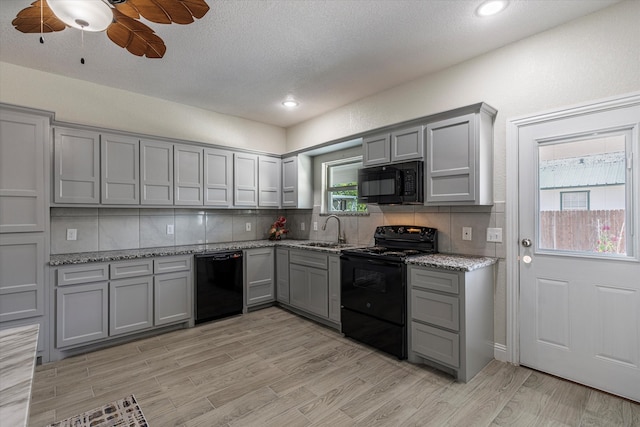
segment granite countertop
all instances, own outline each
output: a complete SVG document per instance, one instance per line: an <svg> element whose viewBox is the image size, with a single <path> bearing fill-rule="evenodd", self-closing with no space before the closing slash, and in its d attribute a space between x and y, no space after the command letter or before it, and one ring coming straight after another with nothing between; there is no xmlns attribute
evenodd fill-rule
<svg viewBox="0 0 640 427"><path fill-rule="evenodd" d="M32 325L17 327L0 331L0 424L8 426L28 426L30 400L33 378L33 374L36 358L39 325Z"/></svg>
<svg viewBox="0 0 640 427"><path fill-rule="evenodd" d="M358 247L358 245L342 245L339 247L327 247L305 246L310 243L318 243L315 241L286 239L278 241L263 240L217 243L138 249L107 251L90 252L50 255L49 266L56 266L72 264L80 264L94 262L106 262L163 256L177 255L200 254L211 252L230 250L237 250L276 246L297 247L315 251L339 254L342 249Z"/></svg>
<svg viewBox="0 0 640 427"><path fill-rule="evenodd" d="M410 265L414 265L437 268L455 271L460 271L467 272L495 264L498 261L497 258L478 256L474 256L450 254L431 254L427 255L418 255L407 258L406 263Z"/></svg>

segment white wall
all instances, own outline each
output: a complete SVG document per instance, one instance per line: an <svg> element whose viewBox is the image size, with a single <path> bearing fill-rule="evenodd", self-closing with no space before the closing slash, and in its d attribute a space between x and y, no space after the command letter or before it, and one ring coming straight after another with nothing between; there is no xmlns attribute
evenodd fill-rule
<svg viewBox="0 0 640 427"><path fill-rule="evenodd" d="M0 102L55 112L56 120L165 137L262 151L279 154L285 153L285 130L279 127L209 111L75 79L0 62Z"/></svg>
<svg viewBox="0 0 640 427"><path fill-rule="evenodd" d="M287 129L287 150L291 151L342 138L383 126L483 101L496 108L498 112L495 123L495 200L504 200L506 193L505 185L506 121L513 117L615 95L640 90L640 1L630 0L613 6L604 10L441 71L364 99Z"/></svg>

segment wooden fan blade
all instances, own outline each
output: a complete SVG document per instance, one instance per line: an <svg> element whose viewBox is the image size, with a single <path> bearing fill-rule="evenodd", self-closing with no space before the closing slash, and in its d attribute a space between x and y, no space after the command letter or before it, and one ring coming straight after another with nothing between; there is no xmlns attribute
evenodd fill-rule
<svg viewBox="0 0 640 427"><path fill-rule="evenodd" d="M132 6L130 2L126 1L124 3L120 3L112 5L118 10L118 11L131 18L135 19L139 19L140 15L135 7Z"/></svg>
<svg viewBox="0 0 640 427"><path fill-rule="evenodd" d="M131 53L137 56L145 56L148 58L162 58L166 51L166 47L162 39L150 28L144 24L123 14L116 10L114 14L114 22L106 29L108 38L119 46L126 49Z"/></svg>
<svg viewBox="0 0 640 427"><path fill-rule="evenodd" d="M19 31L26 33L40 33L41 31L45 33L55 32L64 30L67 26L60 19L55 16L44 0L36 0L28 7L19 12L12 22L12 25ZM41 12L42 14L43 24L41 30Z"/></svg>
<svg viewBox="0 0 640 427"><path fill-rule="evenodd" d="M209 7L204 0L127 0L126 4L133 8L143 17L151 22L167 24L173 23L184 24L189 24L194 22L194 17L199 19L205 15L208 11Z"/></svg>

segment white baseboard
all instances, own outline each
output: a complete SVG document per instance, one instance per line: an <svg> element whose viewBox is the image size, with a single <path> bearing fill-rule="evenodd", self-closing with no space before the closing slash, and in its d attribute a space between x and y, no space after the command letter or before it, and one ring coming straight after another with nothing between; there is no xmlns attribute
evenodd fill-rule
<svg viewBox="0 0 640 427"><path fill-rule="evenodd" d="M494 343L494 358L499 361L504 362L508 361L507 360L507 350L505 345L497 343Z"/></svg>

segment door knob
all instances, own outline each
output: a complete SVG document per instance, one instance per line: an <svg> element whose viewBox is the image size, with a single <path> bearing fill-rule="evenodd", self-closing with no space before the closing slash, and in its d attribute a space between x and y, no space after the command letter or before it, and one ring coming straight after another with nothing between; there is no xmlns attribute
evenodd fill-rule
<svg viewBox="0 0 640 427"><path fill-rule="evenodd" d="M530 239L526 238L522 240L521 244L525 247L531 247L532 243Z"/></svg>

